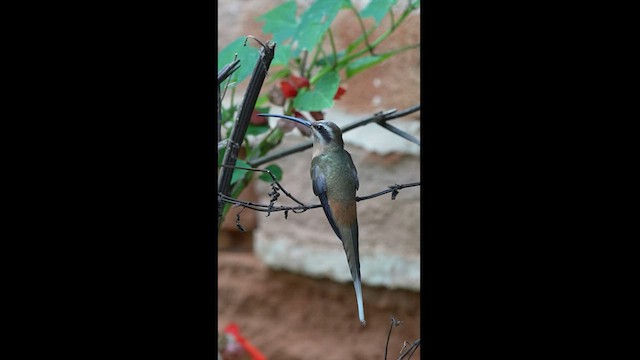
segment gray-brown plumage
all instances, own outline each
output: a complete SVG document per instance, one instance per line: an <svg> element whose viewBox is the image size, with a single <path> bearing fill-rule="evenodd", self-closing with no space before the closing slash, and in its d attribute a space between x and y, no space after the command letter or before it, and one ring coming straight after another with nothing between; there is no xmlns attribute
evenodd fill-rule
<svg viewBox="0 0 640 360"><path fill-rule="evenodd" d="M350 154L345 150L341 131L337 125L328 121L322 121L312 122L284 115L265 114L258 115L285 118L299 123L311 128L313 135L313 153L310 172L314 194L318 196L330 225L338 237L342 242L349 266L355 290L359 317L362 325L366 324L364 316L358 244L358 231L356 197L356 192L359 187L357 172Z"/></svg>

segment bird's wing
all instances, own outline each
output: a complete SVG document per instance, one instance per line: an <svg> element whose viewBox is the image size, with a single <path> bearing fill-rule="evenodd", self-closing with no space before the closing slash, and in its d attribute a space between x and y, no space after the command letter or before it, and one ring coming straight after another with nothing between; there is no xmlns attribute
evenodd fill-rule
<svg viewBox="0 0 640 360"><path fill-rule="evenodd" d="M327 190L326 179L320 168L317 164L312 161L311 174L313 190L315 195L319 197L322 206L326 216L332 228L338 237L342 240L342 236L340 231L334 219L329 203L327 196Z"/></svg>
<svg viewBox="0 0 640 360"><path fill-rule="evenodd" d="M351 156L350 153L345 150L346 155L348 160L347 163L352 173L352 175L355 181L355 187L357 191L359 188L359 182L357 172L357 170L354 164Z"/></svg>

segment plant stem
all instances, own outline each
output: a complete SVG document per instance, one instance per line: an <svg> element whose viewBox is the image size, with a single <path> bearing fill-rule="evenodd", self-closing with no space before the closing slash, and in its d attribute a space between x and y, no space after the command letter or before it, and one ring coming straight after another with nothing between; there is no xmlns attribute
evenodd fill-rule
<svg viewBox="0 0 640 360"><path fill-rule="evenodd" d="M330 37L330 42L332 50L333 60L333 68L334 70L337 66L337 54L334 40L331 29L328 29L329 39Z"/></svg>
<svg viewBox="0 0 640 360"><path fill-rule="evenodd" d="M380 56L391 55L395 55L400 53L404 51L419 47L420 47L421 44L419 43L417 44L409 45L404 47L389 51L389 52L384 53L377 55Z"/></svg>
<svg viewBox="0 0 640 360"><path fill-rule="evenodd" d="M369 44L368 37L363 21L359 13L355 7L351 7L355 14L359 24L363 33L365 43L368 50L371 54L371 55L375 55L374 52L374 48Z"/></svg>
<svg viewBox="0 0 640 360"><path fill-rule="evenodd" d="M307 70L306 74L306 78L309 79L311 75L312 71L316 66L319 55L324 53L323 49L322 48L322 44L324 41L324 34L323 37L321 41L316 45L313 60L310 64L309 68Z"/></svg>
<svg viewBox="0 0 640 360"><path fill-rule="evenodd" d="M302 51L300 61L300 76L303 77L304 77L306 63L309 51L305 49L305 50Z"/></svg>
<svg viewBox="0 0 640 360"><path fill-rule="evenodd" d="M269 65L273 59L276 45L268 43L262 46L260 50L258 59L256 63L236 121L233 126L230 140L227 145L223 162L224 165L233 167L236 162L239 150L244 138L251 119L251 116L268 70ZM229 195L230 191L230 185L233 169L228 167L223 167L220 172L218 184L218 192L224 195ZM218 229L220 229L223 219L229 208L223 202L219 200L218 207Z"/></svg>
<svg viewBox="0 0 640 360"><path fill-rule="evenodd" d="M313 84L320 78L327 73L334 70L339 69L347 65L350 61L355 59L368 52L369 52L369 49L364 49L352 54L347 56L341 59L335 67L325 67L310 79L310 83ZM372 43L370 45L371 49L375 50L378 45L392 34L397 28L407 17L414 8L410 5L403 13L396 23L395 22L396 26L388 29L382 34Z"/></svg>

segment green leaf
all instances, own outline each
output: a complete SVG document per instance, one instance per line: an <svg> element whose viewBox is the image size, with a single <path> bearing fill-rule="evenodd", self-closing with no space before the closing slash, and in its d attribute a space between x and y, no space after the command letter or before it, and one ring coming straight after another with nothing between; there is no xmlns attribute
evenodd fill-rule
<svg viewBox="0 0 640 360"><path fill-rule="evenodd" d="M391 7L397 3L397 0L371 0L367 7L359 14L364 18L368 17L372 17L375 19L376 25L379 25L381 21L388 12Z"/></svg>
<svg viewBox="0 0 640 360"><path fill-rule="evenodd" d="M277 181L281 181L283 176L283 171L279 166L275 164L272 164L268 166L264 169L270 170L277 180ZM259 176L259 179L266 182L271 183L273 180L269 174L265 173L263 173L263 174Z"/></svg>
<svg viewBox="0 0 640 360"><path fill-rule="evenodd" d="M334 62L334 56L333 54L329 54L317 60L316 61L316 65L321 66L326 66L324 65L333 66ZM339 60L344 57L345 53L345 49L341 51L336 53L335 60L335 62L341 61Z"/></svg>
<svg viewBox="0 0 640 360"><path fill-rule="evenodd" d="M223 124L230 121L233 121L233 117L237 109L237 105L232 105L227 108L226 107L222 107L222 120Z"/></svg>
<svg viewBox="0 0 640 360"><path fill-rule="evenodd" d="M348 1L344 0L316 0L302 15L296 33L295 38L298 43L296 50L294 52L294 56L298 56L301 51L305 49L310 51L318 44L336 16L339 10L347 4L348 6Z"/></svg>
<svg viewBox="0 0 640 360"><path fill-rule="evenodd" d="M265 21L265 24L262 29L264 33L268 33L273 34L273 41L277 43L280 48L280 43L294 35L298 27L298 23L296 19L296 4L294 0L290 1L286 2L257 18L258 21Z"/></svg>
<svg viewBox="0 0 640 360"><path fill-rule="evenodd" d="M347 78L350 78L359 73L365 70L382 62L395 54L390 54L380 55L376 55L360 58L351 62L347 65L346 74Z"/></svg>
<svg viewBox="0 0 640 360"><path fill-rule="evenodd" d="M317 80L314 90L308 91L305 89L300 89L298 94L294 100L294 106L297 110L312 111L320 111L324 109L332 107L334 103L333 97L334 98L340 82L340 77L338 73L334 71L330 71Z"/></svg>
<svg viewBox="0 0 640 360"><path fill-rule="evenodd" d="M252 135L254 136L259 135L266 132L270 130L270 128L268 124L259 125L249 124L248 129L247 127L246 135Z"/></svg>
<svg viewBox="0 0 640 360"><path fill-rule="evenodd" d="M262 106L262 104L256 104L256 105L254 108L257 113L269 113L270 111L270 107L268 106Z"/></svg>
<svg viewBox="0 0 640 360"><path fill-rule="evenodd" d="M290 67L286 67L284 68L279 70L275 72L269 72L269 81L274 82L279 79L284 78L290 75L291 71Z"/></svg>
<svg viewBox="0 0 640 360"><path fill-rule="evenodd" d="M268 103L269 101L268 94L265 94L261 95L257 98L255 108L256 110L260 111L259 108L262 108L263 105ZM269 109L268 107L265 108Z"/></svg>
<svg viewBox="0 0 640 360"><path fill-rule="evenodd" d="M218 71L227 64L233 62L235 54L238 54L238 58L240 59L240 68L234 72L231 77L231 81L238 83L245 79L249 75L251 74L259 57L259 50L249 44L244 47L245 36L241 36L225 47L218 55Z"/></svg>
<svg viewBox="0 0 640 360"><path fill-rule="evenodd" d="M284 135L283 131L277 127L276 127L265 137L256 145L251 149L247 156L248 158L253 159L263 156L278 145L281 141Z"/></svg>
<svg viewBox="0 0 640 360"><path fill-rule="evenodd" d="M230 185L233 185L241 179L247 174L248 170L238 169L234 169L231 180ZM218 157L217 161L219 166L222 164L226 150L226 148L218 150ZM237 158L235 166L244 167L250 168L250 165L243 160Z"/></svg>
<svg viewBox="0 0 640 360"><path fill-rule="evenodd" d="M260 125L253 124L249 123L246 133L246 135L252 135L254 136L259 135L266 132L270 130L270 128L268 122L267 123ZM261 107L256 106L254 110L258 113L268 113L270 112L270 108L269 106L265 106Z"/></svg>
<svg viewBox="0 0 640 360"><path fill-rule="evenodd" d="M218 151L218 156L217 160L218 166L219 168L224 158L224 155L226 151L226 147L223 148L219 150Z"/></svg>
<svg viewBox="0 0 640 360"><path fill-rule="evenodd" d="M230 184L232 185L242 179L249 170L239 169L234 169L231 180ZM240 159L237 159L236 162L235 166L240 167L245 167L249 169L250 165L244 161Z"/></svg>
<svg viewBox="0 0 640 360"><path fill-rule="evenodd" d="M283 45L279 43L276 46L274 57L271 64L272 66L281 65L287 66L292 55L291 45L289 44Z"/></svg>

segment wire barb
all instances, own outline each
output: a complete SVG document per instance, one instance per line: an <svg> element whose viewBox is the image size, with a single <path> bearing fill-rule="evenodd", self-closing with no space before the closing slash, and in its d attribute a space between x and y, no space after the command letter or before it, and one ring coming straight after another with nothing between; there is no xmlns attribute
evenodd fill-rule
<svg viewBox="0 0 640 360"><path fill-rule="evenodd" d="M320 208L322 204L305 205L295 199L292 195L285 191L280 184L276 182L278 191L282 191L286 196L301 204L298 206L275 206L274 196L276 200L279 195L275 195L275 186L272 182L272 191L268 193L271 200L268 205L260 204L239 200L219 193L219 201L225 202L257 211L267 212L269 217L271 212L286 211L291 211L297 214L313 208ZM381 196L390 192L395 192L395 196L398 194L398 190L410 187L420 186L420 182L404 184L399 185L388 186L388 189L382 191L365 197L356 197L357 202ZM257 171L262 171L266 172L266 170L249 168L238 167L236 168ZM392 200L396 198L392 193ZM288 215L285 212L285 219Z"/></svg>
<svg viewBox="0 0 640 360"><path fill-rule="evenodd" d="M385 124L384 128L410 141L414 142L418 141L418 145L420 145L418 140L401 130L386 123L387 121L403 117L415 112L420 111L421 105L419 104L400 111L393 109L376 112L375 114L368 118L356 122L341 128L341 132L344 133L356 128L367 125L371 123ZM312 141L306 141L302 143L283 150L277 151L249 161L249 164L254 167L257 167L261 165L297 152L303 151L312 147ZM394 130L387 129L387 127L392 127Z"/></svg>

